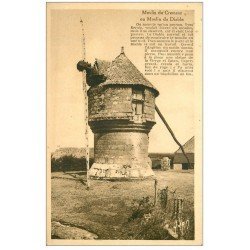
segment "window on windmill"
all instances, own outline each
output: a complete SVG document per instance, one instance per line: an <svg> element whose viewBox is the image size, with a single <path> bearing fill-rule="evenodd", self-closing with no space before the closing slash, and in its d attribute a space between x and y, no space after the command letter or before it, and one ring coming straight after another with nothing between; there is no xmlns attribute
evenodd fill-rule
<svg viewBox="0 0 250 250"><path fill-rule="evenodd" d="M136 103L135 112L136 115L139 115L143 113L143 107L142 103Z"/></svg>
<svg viewBox="0 0 250 250"><path fill-rule="evenodd" d="M132 97L132 103L133 111L134 115L141 115L143 114L144 96L144 91L143 89L139 89L135 88L134 90L133 88Z"/></svg>

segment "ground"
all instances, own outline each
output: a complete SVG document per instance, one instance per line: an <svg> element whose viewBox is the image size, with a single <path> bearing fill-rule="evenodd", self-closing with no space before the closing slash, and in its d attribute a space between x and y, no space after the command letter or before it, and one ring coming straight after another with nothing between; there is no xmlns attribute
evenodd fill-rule
<svg viewBox="0 0 250 250"><path fill-rule="evenodd" d="M130 237L128 219L131 215L131 210L134 202L140 200L144 197L148 197L153 203L154 199L154 179L139 181L122 181L116 182L95 180L91 180L89 190L87 190L85 185L81 182L75 179L76 174L68 173L56 172L52 174L51 188L52 186L52 202L51 211L52 222L59 222L65 225L69 225L76 228L84 229L97 235L99 239L127 239ZM172 190L176 189L176 193L185 199L185 204L193 215L193 206L194 202L193 198L194 190L194 176L193 171L176 171L172 170L166 171L159 170L155 172L158 182L157 189L160 190L167 186ZM53 237L59 237L55 235Z"/></svg>

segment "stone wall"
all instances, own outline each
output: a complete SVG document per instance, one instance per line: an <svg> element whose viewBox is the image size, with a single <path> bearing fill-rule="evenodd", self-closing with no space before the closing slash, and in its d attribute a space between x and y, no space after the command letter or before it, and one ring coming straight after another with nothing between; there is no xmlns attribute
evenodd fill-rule
<svg viewBox="0 0 250 250"><path fill-rule="evenodd" d="M182 170L182 164L174 164L173 167L174 170Z"/></svg>
<svg viewBox="0 0 250 250"><path fill-rule="evenodd" d="M155 119L155 97L152 91L148 89L145 89L145 96L144 109L145 117L147 121L153 121L154 123Z"/></svg>
<svg viewBox="0 0 250 250"><path fill-rule="evenodd" d="M133 120L132 101L132 89L130 86L124 87L111 86L101 87L97 86L95 87L91 87L88 92L89 108L89 121L105 120L108 119L110 120L115 119L124 119ZM144 113L143 116L144 120L150 121L154 122L155 120L154 113L155 115L155 97L151 90L145 89Z"/></svg>
<svg viewBox="0 0 250 250"><path fill-rule="evenodd" d="M133 132L110 132L108 133L103 133L95 134L94 143L95 143L94 147L95 163L108 164L119 164L132 166L141 165L146 165L148 160L148 144L149 142L147 133Z"/></svg>
<svg viewBox="0 0 250 250"><path fill-rule="evenodd" d="M99 86L91 87L88 92L89 108L89 124L94 134L94 163L90 170L90 176L94 178L142 178L154 176L151 166L152 164L148 156L148 147L149 141L148 134L150 130L155 123L154 117L155 109L155 97L151 90L146 88L145 89L141 99L138 99L133 90L133 85L122 86L120 85L110 85L108 86Z"/></svg>
<svg viewBox="0 0 250 250"><path fill-rule="evenodd" d="M104 87L100 87L96 86L98 87L93 87L89 90L88 94L89 104L89 120L92 121L96 120L113 119L124 119L122 118L128 119L132 116L132 112L131 99L132 92L131 88Z"/></svg>

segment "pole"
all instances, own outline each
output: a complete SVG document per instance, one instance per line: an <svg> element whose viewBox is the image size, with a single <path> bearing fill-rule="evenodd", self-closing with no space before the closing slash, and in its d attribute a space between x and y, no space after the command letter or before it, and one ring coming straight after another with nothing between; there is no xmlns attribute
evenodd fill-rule
<svg viewBox="0 0 250 250"><path fill-rule="evenodd" d="M154 206L156 206L157 202L157 187L158 181L156 178L154 184L154 190L155 188L154 192L155 190L154 195Z"/></svg>
<svg viewBox="0 0 250 250"><path fill-rule="evenodd" d="M169 125L161 113L158 107L155 104L155 108L159 116L160 117L167 128L171 135L174 140L180 148L188 163L190 169L190 166L191 168L190 162L186 154L182 145L177 139Z"/></svg>
<svg viewBox="0 0 250 250"><path fill-rule="evenodd" d="M84 98L84 111L85 129L84 133L86 148L86 162L87 174L86 179L87 189L91 188L90 187L89 172L89 150L88 131L88 100L87 89L86 76L86 72L84 69L82 72L82 83ZM86 54L85 41L85 37L83 23L82 19L80 19L81 26L82 30L82 60L86 61Z"/></svg>

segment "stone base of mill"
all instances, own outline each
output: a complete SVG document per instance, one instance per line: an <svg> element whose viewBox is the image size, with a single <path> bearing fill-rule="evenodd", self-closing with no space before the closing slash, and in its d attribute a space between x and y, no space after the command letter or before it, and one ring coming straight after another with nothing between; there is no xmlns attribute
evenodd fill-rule
<svg viewBox="0 0 250 250"><path fill-rule="evenodd" d="M148 166L133 166L118 164L108 164L94 163L89 171L89 175L91 179L104 179L111 180L132 179L143 179L148 178L156 176L155 175L152 169Z"/></svg>

